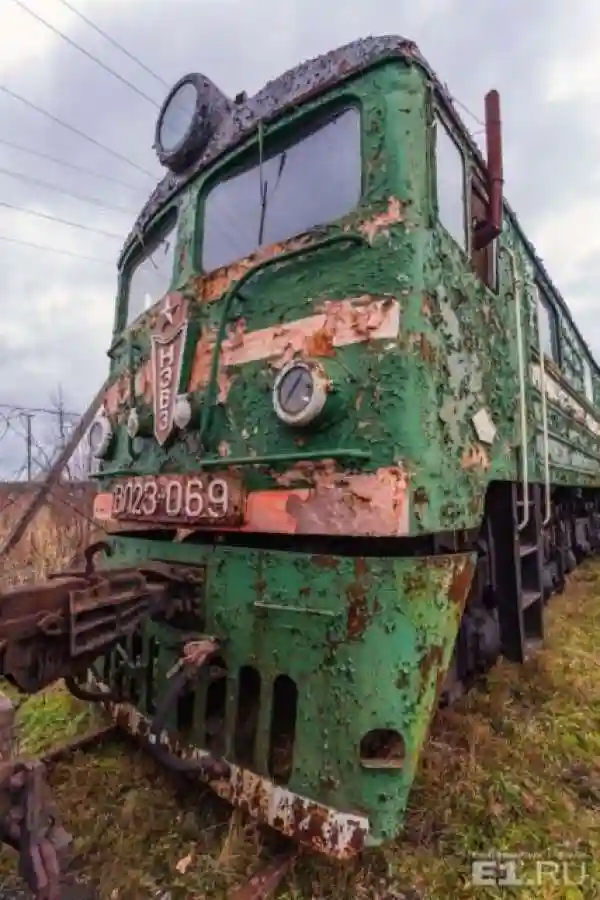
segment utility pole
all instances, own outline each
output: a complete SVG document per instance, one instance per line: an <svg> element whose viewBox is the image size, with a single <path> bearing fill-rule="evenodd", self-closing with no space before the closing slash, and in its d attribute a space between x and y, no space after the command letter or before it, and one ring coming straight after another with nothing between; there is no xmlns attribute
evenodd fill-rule
<svg viewBox="0 0 600 900"><path fill-rule="evenodd" d="M25 413L26 419L26 434L27 456L27 480L32 481L32 452L33 444L32 425L33 413Z"/></svg>
<svg viewBox="0 0 600 900"><path fill-rule="evenodd" d="M62 388L59 384L58 390L57 401L58 428L59 430L59 452L63 452L65 445L65 408ZM67 477L67 481L71 479L71 473L69 465L68 463L62 477Z"/></svg>
<svg viewBox="0 0 600 900"><path fill-rule="evenodd" d="M59 425L60 445L60 450L64 449L65 443L65 415L64 404L61 396L59 403L58 412Z"/></svg>

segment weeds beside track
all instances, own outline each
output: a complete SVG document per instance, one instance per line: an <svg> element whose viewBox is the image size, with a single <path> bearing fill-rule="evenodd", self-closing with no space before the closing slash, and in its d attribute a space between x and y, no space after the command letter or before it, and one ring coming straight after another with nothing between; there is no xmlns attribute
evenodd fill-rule
<svg viewBox="0 0 600 900"><path fill-rule="evenodd" d="M403 836L391 845L365 855L361 861L347 868L314 858L300 858L278 892L280 900L380 900L400 898L430 898L434 900L489 900L514 896L526 900L593 900L600 897L600 662L597 649L600 632L600 562L588 562L574 574L564 595L553 598L548 607L547 647L522 669L502 663L468 697L436 717L417 779ZM109 741L96 749L53 763L49 778L66 826L75 836L74 872L98 886L100 900L180 900L221 900L259 868L261 858L272 854L271 839L205 790L165 776L144 753L121 741ZM599 880L572 887L547 882L517 892L470 887L470 854L502 850L552 859L558 852L585 851L594 861L588 871ZM35 755L96 726L99 712L71 697L60 684L26 701L19 713L24 751ZM5 579L39 578L66 565L79 547L78 525L70 537L63 529L56 533L38 521L34 538L27 537ZM14 855L8 849L0 853L0 882L14 878Z"/></svg>

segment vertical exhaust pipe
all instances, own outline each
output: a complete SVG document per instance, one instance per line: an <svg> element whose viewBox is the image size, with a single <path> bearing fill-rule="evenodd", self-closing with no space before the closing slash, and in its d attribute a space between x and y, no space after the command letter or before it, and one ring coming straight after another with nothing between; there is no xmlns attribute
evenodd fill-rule
<svg viewBox="0 0 600 900"><path fill-rule="evenodd" d="M492 90L485 95L485 121L487 165L487 183L488 199L486 220L478 225L473 237L474 249L481 250L499 236L502 230L503 218L503 171L502 130L500 112L500 100L498 91Z"/></svg>

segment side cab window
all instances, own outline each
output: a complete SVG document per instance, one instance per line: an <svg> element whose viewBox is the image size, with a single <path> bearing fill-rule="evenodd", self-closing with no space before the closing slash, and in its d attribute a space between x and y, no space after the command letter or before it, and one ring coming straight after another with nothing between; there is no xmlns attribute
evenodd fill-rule
<svg viewBox="0 0 600 900"><path fill-rule="evenodd" d="M438 221L466 254L470 257L472 268L483 282L493 290L497 291L497 240L482 249L473 249L473 233L478 222L486 219L487 195L482 179L467 162L462 148L440 116L435 116L435 185Z"/></svg>
<svg viewBox="0 0 600 900"><path fill-rule="evenodd" d="M538 284L537 288L539 301L538 304L538 320L539 338L541 350L545 357L552 361L556 366L560 366L560 355L558 325L558 318L555 310L550 301Z"/></svg>
<svg viewBox="0 0 600 900"><path fill-rule="evenodd" d="M435 119L435 160L437 215L440 223L463 250L467 251L466 207L465 198L465 163L462 151L440 118Z"/></svg>
<svg viewBox="0 0 600 900"><path fill-rule="evenodd" d="M584 356L583 361L583 370L584 392L587 400L593 405L594 403L594 392L592 372L590 362Z"/></svg>

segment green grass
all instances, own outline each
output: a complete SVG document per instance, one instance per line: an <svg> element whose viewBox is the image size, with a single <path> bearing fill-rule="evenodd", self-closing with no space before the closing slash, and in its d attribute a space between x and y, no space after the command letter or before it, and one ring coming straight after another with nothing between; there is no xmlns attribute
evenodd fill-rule
<svg viewBox="0 0 600 900"><path fill-rule="evenodd" d="M60 683L37 695L23 698L11 685L4 683L1 690L13 698L17 706L17 722L19 746L20 752L25 756L36 756L64 741L85 733L99 723L99 717L91 706L78 701L67 692Z"/></svg>
<svg viewBox="0 0 600 900"><path fill-rule="evenodd" d="M554 598L549 607L547 645L523 670L502 663L491 674L485 689L478 689L453 708L438 715L420 767L403 835L391 845L370 853L349 868L313 858L300 860L278 894L281 900L383 900L387 897L421 897L433 900L489 900L517 896L523 900L580 900L600 897L600 883L583 889L547 884L517 893L469 887L469 854L494 850L537 853L549 860L568 848L584 850L596 858L596 876L600 879L600 683L598 640L600 633L600 564L582 566L564 596ZM163 778L149 759L125 746L113 744L56 766L50 780L67 828L76 836L75 867L95 882L102 882L100 897L124 900L152 897L168 888L172 899L224 898L257 867L257 855L265 850L265 838L207 792L195 795ZM29 700L21 712L25 751L33 754L91 726L90 711L57 688ZM0 854L0 878L15 862L7 850Z"/></svg>

